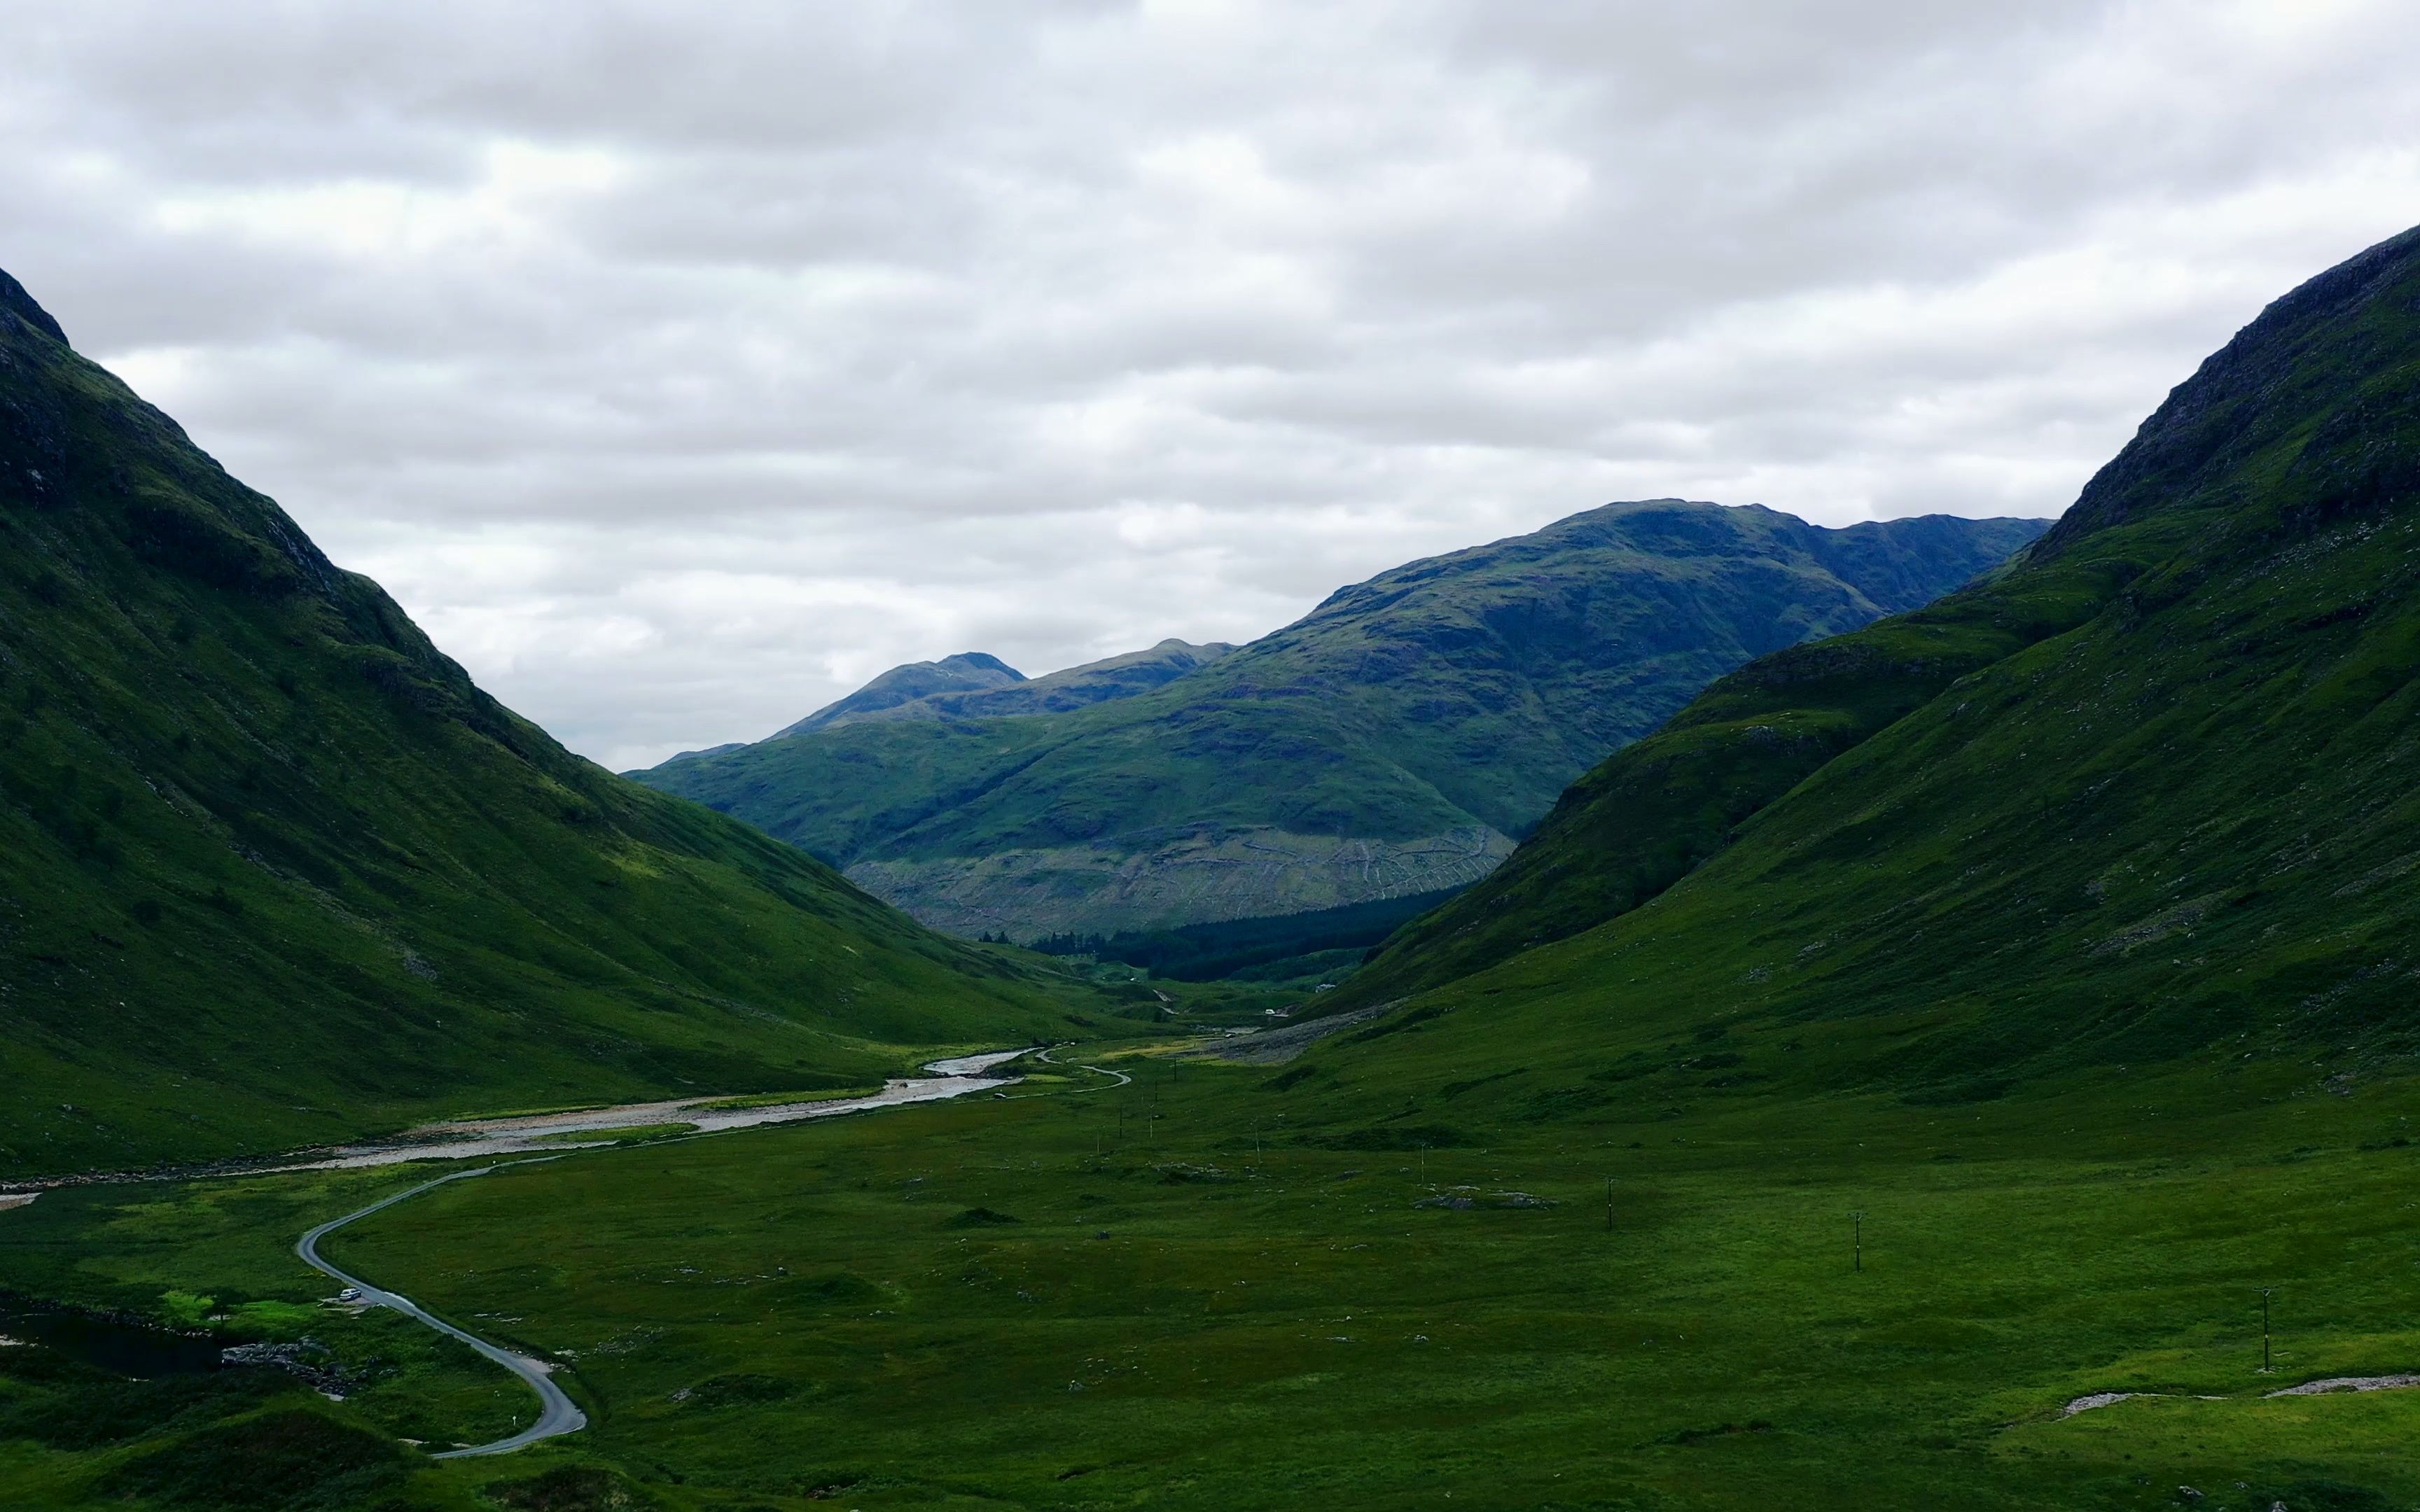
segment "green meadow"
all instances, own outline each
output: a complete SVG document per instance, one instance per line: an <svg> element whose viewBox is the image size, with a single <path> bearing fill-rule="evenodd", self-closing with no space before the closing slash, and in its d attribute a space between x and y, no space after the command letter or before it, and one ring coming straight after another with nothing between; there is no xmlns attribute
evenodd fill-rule
<svg viewBox="0 0 2420 1512"><path fill-rule="evenodd" d="M510 1458L433 1464L392 1441L484 1442L531 1408L516 1382L389 1315L342 1316L286 1248L304 1227L420 1179L424 1168L66 1190L0 1216L0 1287L160 1318L197 1297L265 1336L311 1336L373 1383L334 1405L277 1376L172 1413L129 1414L116 1435L45 1429L130 1385L25 1371L8 1350L0 1478L68 1504L648 1507L1566 1506L2372 1507L2420 1501L2420 1392L2267 1399L2263 1393L2317 1378L2397 1372L2420 1354L2420 1147L2410 1142L2420 1088L2378 1081L2341 1096L2283 1063L2229 1077L2189 1072L2113 1088L2083 1078L1972 1107L1703 1089L1682 1105L1649 1097L1559 1122L1337 1123L1270 1086L1287 1075L1131 1049L1105 1059L1135 1081L1046 1070L1000 1095L804 1125L569 1155L446 1186L334 1235L332 1259L491 1336L560 1359L592 1427ZM299 1414L314 1438L378 1446L374 1461L283 1502L146 1492L144 1464L208 1462L210 1443ZM2260 1288L2274 1288L2273 1373L2261 1374ZM2067 1418L2063 1404L2093 1392L2159 1393Z"/></svg>

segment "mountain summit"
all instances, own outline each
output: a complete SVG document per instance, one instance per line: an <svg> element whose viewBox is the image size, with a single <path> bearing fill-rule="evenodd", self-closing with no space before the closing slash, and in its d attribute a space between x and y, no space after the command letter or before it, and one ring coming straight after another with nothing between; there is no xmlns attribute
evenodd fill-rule
<svg viewBox="0 0 2420 1512"><path fill-rule="evenodd" d="M1239 649L1168 641L1149 651L1026 682L993 658L961 657L898 670L775 738L632 775L745 819L845 869L851 879L931 924L967 934L998 931L1018 939L1309 913L1463 887L1491 872L1573 779L1612 748L1647 733L1712 679L1757 655L1916 606L1997 564L2047 522L1926 517L1827 530L1762 507L1658 500L1604 505L1531 533L1408 564L1339 591L1298 622Z"/></svg>
<svg viewBox="0 0 2420 1512"><path fill-rule="evenodd" d="M892 668L857 690L779 732L779 735L792 735L881 716L939 694L990 689L1025 683L1025 676L998 658L984 653L961 653L936 661L914 663Z"/></svg>
<svg viewBox="0 0 2420 1512"><path fill-rule="evenodd" d="M987 653L964 653L932 662L908 664L890 670L853 693L778 733L774 739L879 718L970 718L1067 711L1150 691L1220 657L1235 648L1223 642L1199 645L1170 638L1144 651L1125 654L1030 680Z"/></svg>

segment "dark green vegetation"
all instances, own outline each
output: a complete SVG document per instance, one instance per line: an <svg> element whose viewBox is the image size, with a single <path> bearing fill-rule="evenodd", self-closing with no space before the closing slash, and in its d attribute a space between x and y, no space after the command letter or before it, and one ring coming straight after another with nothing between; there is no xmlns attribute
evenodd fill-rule
<svg viewBox="0 0 2420 1512"><path fill-rule="evenodd" d="M927 921L964 934L1109 933L1301 912L1466 885L1493 868L1569 781L1612 748L1647 733L1712 679L1757 655L1918 606L1990 567L2040 532L2042 522L1931 517L1823 530L1774 511L1666 501L1607 505L1532 534L1403 566L1337 593L1304 620L1235 651L1165 643L1150 652L1026 684L990 656L904 667L770 741L668 762L640 779L743 818L847 870L848 876Z"/></svg>
<svg viewBox="0 0 2420 1512"><path fill-rule="evenodd" d="M1341 964L1350 967L1367 949L1387 940L1402 924L1438 906L1453 894L1449 890L1377 900L1296 914L1190 925L1166 931L1120 933L1107 936L1063 933L1037 940L1032 948L1052 955L1086 955L1139 966L1160 978L1202 981L1272 970L1295 974L1311 958L1342 957Z"/></svg>
<svg viewBox="0 0 2420 1512"><path fill-rule="evenodd" d="M1206 1508L1467 1504L1512 1508L2158 1508L2194 1486L2204 1508L2381 1509L2420 1501L2420 1393L2267 1400L2259 1393L2314 1378L2409 1368L2419 1350L2420 1250L2410 1218L2417 1101L2407 1083L2331 1095L2292 1061L2140 1079L2074 1077L1980 1107L1925 1107L1823 1090L1852 1044L1739 1033L1720 1045L1629 1024L1606 1034L1607 1057L1645 1067L1616 1103L1547 1110L1491 1085L1403 1088L1367 1044L1305 1076L1125 1057L1134 1086L1038 1079L996 1099L567 1159L451 1185L345 1231L334 1257L523 1347L560 1353L593 1428L504 1460L420 1466L402 1504L466 1508L564 1487L664 1509L996 1506ZM296 1190L283 1178L183 1188L110 1189L0 1216L0 1280L121 1306L175 1283L312 1298L280 1241L370 1190ZM223 1428L183 1417L122 1442L60 1443L0 1428L0 1484L101 1502L138 1456L218 1462ZM324 1412L338 1425L446 1442L473 1429L431 1423L450 1388L432 1362ZM10 1422L69 1396L58 1385L5 1376ZM2277 1375L2261 1376L2257 1287L2275 1284ZM2065 1402L2110 1389L2176 1394L2061 1419ZM1716 1086L1722 1057L1792 1071L1758 1088ZM354 1359L382 1351L326 1314L306 1330ZM1408 1101L1433 1143L1394 1149ZM1863 1271L1853 1269L1850 1214L1863 1211Z"/></svg>
<svg viewBox="0 0 2420 1512"><path fill-rule="evenodd" d="M279 1149L466 1109L877 1082L907 1061L906 1044L1011 1042L1064 1027L1070 1003L1095 1001L1044 967L928 934L799 853L739 824L616 778L577 758L479 691L372 582L334 567L272 502L227 477L168 420L75 353L13 282L0 286L0 1177Z"/></svg>
<svg viewBox="0 0 2420 1512"><path fill-rule="evenodd" d="M391 1312L349 1313L318 1305L333 1286L300 1265L277 1230L295 1211L363 1203L410 1183L411 1176L388 1172L283 1176L272 1182L81 1187L49 1193L34 1207L8 1211L6 1285L123 1319L148 1318L177 1330L207 1329L221 1345L250 1345L258 1363L208 1372L128 1380L122 1371L34 1346L0 1347L0 1506L62 1506L89 1496L112 1504L264 1509L383 1507L408 1489L427 1463L408 1440L437 1448L506 1435L533 1415L527 1390L473 1353ZM213 1289L199 1293L156 1284L162 1269L212 1277Z"/></svg>

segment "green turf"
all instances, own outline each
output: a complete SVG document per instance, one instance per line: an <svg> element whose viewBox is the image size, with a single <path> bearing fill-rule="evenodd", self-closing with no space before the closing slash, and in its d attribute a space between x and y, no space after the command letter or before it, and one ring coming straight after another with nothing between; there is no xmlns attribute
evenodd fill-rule
<svg viewBox="0 0 2420 1512"><path fill-rule="evenodd" d="M1350 1116L1314 1124L1269 1072L1129 1057L1134 1086L1077 1093L1099 1079L866 1118L577 1156L449 1186L335 1235L331 1257L442 1311L566 1359L595 1427L508 1467L602 1466L672 1507L807 1506L816 1489L845 1486L850 1506L1405 1506L1454 1500L1487 1506L2164 1506L2190 1484L2214 1507L2407 1505L2420 1491L2404 1443L2420 1424L2420 1394L2263 1402L2259 1392L2313 1377L2405 1370L2420 1353L2420 1243L2410 1218L2420 1088L2397 1081L2340 1098L2281 1067L2234 1080L2196 1072L2135 1082L2121 1099L2087 1076L1974 1109L1725 1088L1540 1125L1429 1109L1432 1149ZM169 1287L312 1296L277 1242L398 1178L251 1180L239 1227L220 1188L103 1189L15 1213L78 1257L60 1268L18 1230L0 1227L0 1281L123 1304ZM364 1399L340 1411L384 1433L461 1403L431 1381L419 1401ZM2102 1389L2177 1393L2062 1421L2061 1403ZM2258 1287L2277 1286L2277 1375L2260 1376ZM53 1477L100 1457L80 1450L13 1450ZM504 1466L437 1469L428 1485L469 1492ZM1853 1270L1850 1213L1864 1212L1864 1270Z"/></svg>

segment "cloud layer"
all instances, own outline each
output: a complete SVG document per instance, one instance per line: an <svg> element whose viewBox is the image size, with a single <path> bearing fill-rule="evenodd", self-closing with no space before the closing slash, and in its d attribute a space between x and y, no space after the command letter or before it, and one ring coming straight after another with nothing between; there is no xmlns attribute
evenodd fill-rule
<svg viewBox="0 0 2420 1512"><path fill-rule="evenodd" d="M375 575L496 694L612 766L774 730L892 663L985 648L1034 673L1173 636L1243 640L1297 615L1335 586L1406 559L1532 528L1607 499L1668 494L1768 504L1828 523L1923 512L2054 514L2195 361L2291 283L2420 218L2420 11L2384 0L1663 5L908 3L194 5L35 2L14 8L0 69L0 265L241 477L279 498L339 561Z"/></svg>

